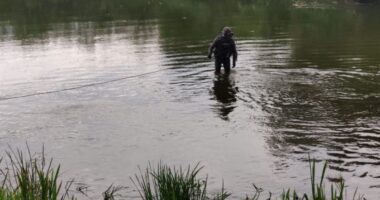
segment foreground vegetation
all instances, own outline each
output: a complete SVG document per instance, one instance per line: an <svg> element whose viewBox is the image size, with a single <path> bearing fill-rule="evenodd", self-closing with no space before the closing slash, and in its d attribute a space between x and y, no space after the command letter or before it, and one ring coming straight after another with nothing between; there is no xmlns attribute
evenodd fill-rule
<svg viewBox="0 0 380 200"><path fill-rule="evenodd" d="M0 200L54 200L77 199L81 197L74 197L73 193L70 189L73 181L68 181L64 184L60 179L60 165L55 166L52 159L46 159L44 152L34 155L28 150L26 154L19 150L15 151L11 149L6 154L5 159L1 159L0 177L2 181L0 187ZM224 187L218 193L211 195L207 190L207 178L199 178L199 173L202 168L199 164L192 168L172 167L159 163L155 168L151 164L144 170L140 170L140 174L137 174L131 179L139 194L142 200L220 200L229 199L231 194L226 191ZM260 194L264 191L254 185L254 195L243 198L246 200L257 200L264 199L269 200L273 199L290 200L302 199L307 200L343 200L348 198L344 196L345 186L343 178L336 184L331 184L328 190L324 180L328 163L325 163L322 170L321 176L317 181L316 172L316 162L310 159L310 179L311 193L299 195L296 191L285 190L280 197L265 197ZM103 200L110 200L116 199L117 195L124 187L119 187L110 186L103 194ZM354 196L349 199L358 200L366 200L363 196L357 195L356 190Z"/></svg>
<svg viewBox="0 0 380 200"><path fill-rule="evenodd" d="M67 199L74 198L69 196L69 189L72 183L72 181L67 182L63 187L63 181L59 181L60 169L60 165L56 166L53 166L53 159L46 160L43 150L41 156L33 156L29 150L26 154L19 150L15 151L11 149L10 151L6 152L6 160L2 159L0 161L4 161L0 169L0 173L2 182L0 190L0 200L48 200Z"/></svg>

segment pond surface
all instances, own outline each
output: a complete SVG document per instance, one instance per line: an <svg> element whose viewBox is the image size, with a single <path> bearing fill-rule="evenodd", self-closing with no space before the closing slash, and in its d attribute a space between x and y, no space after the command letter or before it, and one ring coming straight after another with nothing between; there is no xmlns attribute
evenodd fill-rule
<svg viewBox="0 0 380 200"><path fill-rule="evenodd" d="M380 199L380 12L378 7L355 5L341 8L319 7L289 8L282 6L227 2L216 6L211 3L196 3L165 5L166 0L153 8L132 4L130 7L89 5L82 12L63 7L61 14L33 5L13 7L11 1L1 0L0 4L12 7L8 12L3 5L0 20L0 149L7 149L7 145L24 149L26 140L33 151L39 151L44 143L48 155L63 165L63 177L74 177L77 184L89 185L88 196L96 198L111 184L129 185L127 198L137 197L129 177L138 172L138 167L161 161L173 165L194 165L199 162L204 166L203 175L208 174L211 190L219 188L224 180L225 187L237 198L252 193L252 183L278 195L285 188L294 188L305 192L309 191L308 154L319 160L330 160L329 178L330 182L342 175L346 180L351 194L356 187L370 199ZM237 67L228 75L215 76L213 72L213 61L206 58L208 45L226 24L234 29L239 54Z"/></svg>

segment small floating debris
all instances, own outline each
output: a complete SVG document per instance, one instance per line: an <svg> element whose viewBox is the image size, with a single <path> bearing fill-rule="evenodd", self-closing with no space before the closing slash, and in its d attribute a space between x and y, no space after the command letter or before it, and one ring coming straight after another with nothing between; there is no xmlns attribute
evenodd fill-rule
<svg viewBox="0 0 380 200"><path fill-rule="evenodd" d="M368 172L364 172L363 174L358 177L361 177L362 178L367 176Z"/></svg>

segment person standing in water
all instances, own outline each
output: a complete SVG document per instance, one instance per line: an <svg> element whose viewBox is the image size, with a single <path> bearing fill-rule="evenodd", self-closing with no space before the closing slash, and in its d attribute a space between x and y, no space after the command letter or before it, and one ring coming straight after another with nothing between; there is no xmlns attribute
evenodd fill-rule
<svg viewBox="0 0 380 200"><path fill-rule="evenodd" d="M233 61L232 68L236 67L237 55L236 45L234 39L232 38L233 34L232 30L228 27L224 27L222 31L221 35L218 36L210 46L209 49L208 54L208 58L211 59L212 58L212 54L214 54L215 60L215 73L220 73L221 69L222 64L226 73L229 73L231 64L230 63L230 59L231 55L233 57Z"/></svg>

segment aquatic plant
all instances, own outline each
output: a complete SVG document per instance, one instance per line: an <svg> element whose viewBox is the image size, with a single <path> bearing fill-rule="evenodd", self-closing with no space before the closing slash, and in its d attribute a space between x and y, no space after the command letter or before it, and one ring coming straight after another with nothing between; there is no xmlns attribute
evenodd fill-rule
<svg viewBox="0 0 380 200"><path fill-rule="evenodd" d="M340 178L338 182L334 184L333 182L330 186L330 193L325 187L326 184L324 183L326 171L328 166L327 160L324 164L319 182L317 182L316 171L316 160L311 160L309 155L310 180L311 188L311 194L306 194L306 193L301 196L299 196L295 190L292 191L289 189L283 192L281 196L281 200L297 200L301 199L306 200L343 200L345 199L344 195L345 183L343 178ZM354 200L365 200L364 195L357 195L357 188L352 198Z"/></svg>
<svg viewBox="0 0 380 200"><path fill-rule="evenodd" d="M161 163L159 163L155 169L149 163L149 165L144 172L140 171L140 175L135 174L135 178L131 178L132 181L139 193L141 198L144 200L179 200L177 199L186 200L204 200L208 199L223 200L228 198L231 195L225 191L223 185L221 192L217 194L211 198L207 196L207 177L203 179L196 178L202 168L197 164L193 169L189 166L184 171L182 167L178 168L168 166Z"/></svg>
<svg viewBox="0 0 380 200"><path fill-rule="evenodd" d="M63 182L59 180L60 170L60 165L53 167L53 159L46 159L43 149L40 157L34 156L30 153L29 146L26 157L23 152L18 149L14 152L13 148L6 152L6 163L0 163L5 166L0 169L0 176L2 179L2 184L0 190L0 200L55 200L74 199L72 196L70 199L69 190L73 181L69 181L63 186ZM1 161L5 161L2 158Z"/></svg>
<svg viewBox="0 0 380 200"><path fill-rule="evenodd" d="M115 197L120 195L118 195L120 191L126 189L126 187L120 186L116 186L112 185L110 186L102 193L103 197L104 200L113 200L117 198Z"/></svg>
<svg viewBox="0 0 380 200"><path fill-rule="evenodd" d="M44 151L38 156L32 154L28 148L27 155L19 150L15 151L11 149L7 151L5 159L0 159L0 200L55 200L76 199L73 195L68 193L73 181L68 181L65 185L60 179L60 165L55 166L52 159L46 159ZM131 178L142 200L224 200L229 198L231 194L226 191L223 184L220 192L210 195L207 190L207 177L203 178L198 178L200 172L203 168L198 164L192 168L173 167L160 163L156 167L152 167L151 163L143 172L140 168L140 173ZM343 200L348 198L343 194L346 190L343 178L326 188L325 178L328 165L328 162L325 162L322 169L321 176L317 179L316 170L316 161L309 158L309 164L311 193L301 195L295 190L288 189L283 191L280 197L281 200ZM102 194L104 200L114 200L125 187L111 185ZM261 199L272 200L272 194L265 198L261 195L264 190L253 184L254 191L254 195L245 198L245 200L259 200ZM357 190L355 190L352 200L365 200L364 196L357 194Z"/></svg>

